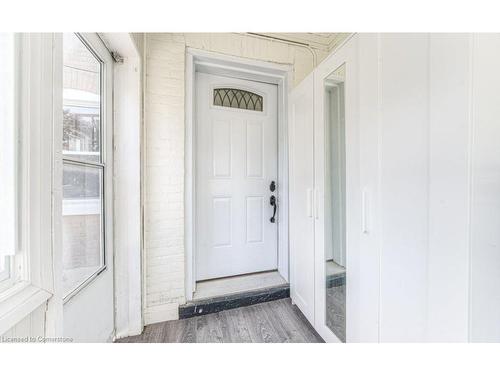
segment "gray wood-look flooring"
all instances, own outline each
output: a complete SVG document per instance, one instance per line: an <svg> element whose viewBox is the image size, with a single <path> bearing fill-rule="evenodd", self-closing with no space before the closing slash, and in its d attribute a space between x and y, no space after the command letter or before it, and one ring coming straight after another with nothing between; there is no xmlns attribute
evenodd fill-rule
<svg viewBox="0 0 500 375"><path fill-rule="evenodd" d="M224 311L216 313L181 320L164 322L146 326L144 332L140 335L117 340L117 342L144 343L284 343L315 343L323 341L297 307L291 304L290 298L278 300Z"/></svg>

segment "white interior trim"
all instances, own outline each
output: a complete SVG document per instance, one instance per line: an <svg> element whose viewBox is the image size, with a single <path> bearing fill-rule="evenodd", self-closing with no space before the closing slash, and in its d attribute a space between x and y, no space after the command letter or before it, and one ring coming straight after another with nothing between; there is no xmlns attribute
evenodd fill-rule
<svg viewBox="0 0 500 375"><path fill-rule="evenodd" d="M0 335L10 329L44 303L48 301L44 319L43 334L47 336L56 336L61 334L60 326L58 322L62 321L62 299L59 298L57 282L54 276L58 271L58 260L60 254L53 236L55 224L53 212L53 198L54 193L53 182L55 152L53 145L56 138L59 144L60 139L53 126L58 119L54 112L54 103L58 100L53 89L57 78L55 61L59 51L55 43L57 39L53 33L19 34L20 48L18 68L20 80L16 109L19 131L18 169L19 173L18 206L18 219L19 231L18 246L13 261L16 272L13 285L0 295Z"/></svg>
<svg viewBox="0 0 500 375"><path fill-rule="evenodd" d="M202 72L243 79L275 84L278 86L278 189L279 205L278 236L278 271L285 280L289 280L288 212L288 142L287 103L289 83L291 79L292 66L225 55L191 48L186 48L186 79L185 116L186 120L185 137L185 266L185 286L186 300L192 300L196 285L194 269L195 265L194 258L195 254L193 237L195 232L195 165L194 151L193 147L195 136L194 118L195 72Z"/></svg>
<svg viewBox="0 0 500 375"><path fill-rule="evenodd" d="M113 178L114 192L114 256L115 276L115 337L120 338L140 334L143 328L142 289L142 248L141 177L142 109L142 95L141 86L142 76L141 55L129 33L107 33L99 35L108 49L119 54L123 58L123 62L114 64L113 75L113 118L114 174Z"/></svg>

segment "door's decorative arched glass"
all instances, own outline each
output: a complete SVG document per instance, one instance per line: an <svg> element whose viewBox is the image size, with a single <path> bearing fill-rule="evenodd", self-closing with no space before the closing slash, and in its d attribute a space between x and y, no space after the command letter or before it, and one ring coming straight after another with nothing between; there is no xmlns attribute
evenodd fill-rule
<svg viewBox="0 0 500 375"><path fill-rule="evenodd" d="M247 110L259 111L262 112L263 110L263 97L259 95L245 90L229 88L215 88L213 95L213 104L216 106L235 108Z"/></svg>

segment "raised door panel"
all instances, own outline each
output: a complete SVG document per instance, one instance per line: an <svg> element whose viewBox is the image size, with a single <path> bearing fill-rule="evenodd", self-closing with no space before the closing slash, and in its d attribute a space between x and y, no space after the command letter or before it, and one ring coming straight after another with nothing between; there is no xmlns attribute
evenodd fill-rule
<svg viewBox="0 0 500 375"><path fill-rule="evenodd" d="M247 121L246 126L246 158L245 162L246 166L246 178L263 178L264 166L264 136L263 121Z"/></svg>
<svg viewBox="0 0 500 375"><path fill-rule="evenodd" d="M229 120L214 120L212 123L212 143L213 177L231 177L232 162L231 157L231 129L232 125Z"/></svg>

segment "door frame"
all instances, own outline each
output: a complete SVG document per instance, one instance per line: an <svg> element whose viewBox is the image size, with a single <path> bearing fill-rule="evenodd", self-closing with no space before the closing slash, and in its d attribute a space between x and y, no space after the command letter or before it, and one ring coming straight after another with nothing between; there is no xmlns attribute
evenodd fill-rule
<svg viewBox="0 0 500 375"><path fill-rule="evenodd" d="M196 132L195 117L196 72L201 72L234 78L250 80L278 85L278 190L279 204L278 237L278 272L288 283L289 277L288 208L288 90L291 80L292 66L288 64L282 64L237 57L191 48L186 48L185 107L185 156L184 223L185 231L184 235L185 243L185 286L186 300L192 300L196 285L195 274L195 223L196 207L195 203L196 191L196 184L195 177L196 173L195 156Z"/></svg>

